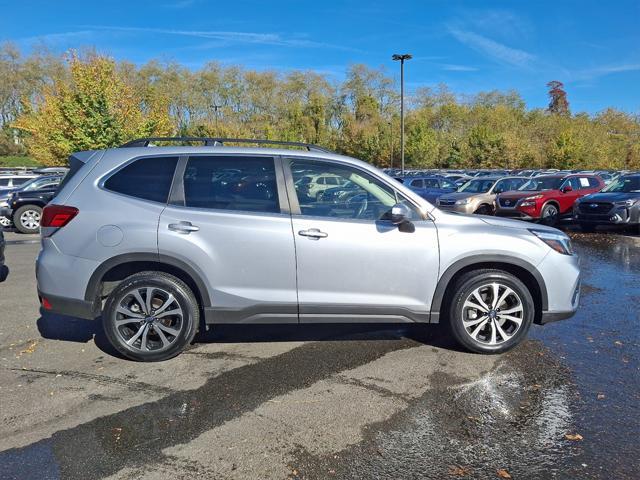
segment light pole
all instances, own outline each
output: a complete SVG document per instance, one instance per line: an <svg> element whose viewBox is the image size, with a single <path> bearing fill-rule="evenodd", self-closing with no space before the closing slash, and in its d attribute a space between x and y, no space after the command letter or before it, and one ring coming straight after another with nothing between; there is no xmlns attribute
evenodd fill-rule
<svg viewBox="0 0 640 480"><path fill-rule="evenodd" d="M405 167L404 150L405 145L404 138L404 61L412 58L412 54L392 54L392 60L396 61L400 61L401 71L401 172L404 176Z"/></svg>

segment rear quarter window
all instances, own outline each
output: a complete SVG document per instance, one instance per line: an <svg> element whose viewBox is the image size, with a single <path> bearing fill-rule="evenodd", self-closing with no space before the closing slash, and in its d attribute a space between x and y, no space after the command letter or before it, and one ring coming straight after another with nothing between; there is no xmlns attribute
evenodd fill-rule
<svg viewBox="0 0 640 480"><path fill-rule="evenodd" d="M104 182L104 188L111 191L146 200L163 203L167 202L168 197L177 163L179 157L146 157L134 161L111 176Z"/></svg>

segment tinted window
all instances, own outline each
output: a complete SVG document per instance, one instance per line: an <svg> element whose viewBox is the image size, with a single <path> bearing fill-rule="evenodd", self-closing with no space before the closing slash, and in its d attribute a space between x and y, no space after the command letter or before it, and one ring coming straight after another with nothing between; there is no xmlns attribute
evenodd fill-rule
<svg viewBox="0 0 640 480"><path fill-rule="evenodd" d="M325 162L318 162L294 160L291 165L292 174L301 214L306 215L346 219L377 220L382 219L385 215L397 201L396 192L386 185L367 173L351 167ZM328 175L337 176L340 186L327 190L318 190L314 182L309 183L300 181L303 174L297 172L311 172L312 177L317 178L318 175ZM417 214L411 205L407 203L417 219Z"/></svg>
<svg viewBox="0 0 640 480"><path fill-rule="evenodd" d="M20 178L14 178L13 181L13 185L16 186L21 185L25 183L31 179L22 177Z"/></svg>
<svg viewBox="0 0 640 480"><path fill-rule="evenodd" d="M423 186L423 181L419 179L415 179L417 180L412 180L410 186L418 188L422 188Z"/></svg>
<svg viewBox="0 0 640 480"><path fill-rule="evenodd" d="M190 157L186 167L184 180L185 204L189 207L244 211L280 213L278 198L274 159L265 157L230 157L218 156L204 157ZM310 181L305 179L303 183Z"/></svg>
<svg viewBox="0 0 640 480"><path fill-rule="evenodd" d="M166 203L171 185L178 157L148 157L137 160L123 168L107 179L104 185L106 189L126 195L157 202Z"/></svg>
<svg viewBox="0 0 640 480"><path fill-rule="evenodd" d="M3 178L5 179L0 179L0 187L8 186L9 184L10 179L8 178Z"/></svg>
<svg viewBox="0 0 640 480"><path fill-rule="evenodd" d="M439 183L437 179L426 179L424 180L425 188L437 188L439 187Z"/></svg>

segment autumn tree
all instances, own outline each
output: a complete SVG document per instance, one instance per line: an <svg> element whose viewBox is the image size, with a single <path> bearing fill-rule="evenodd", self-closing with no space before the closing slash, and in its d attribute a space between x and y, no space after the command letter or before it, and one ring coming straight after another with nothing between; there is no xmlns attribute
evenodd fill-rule
<svg viewBox="0 0 640 480"><path fill-rule="evenodd" d="M550 102L548 106L548 112L553 114L566 115L570 114L566 91L564 89L564 84L556 79L547 83L548 90L548 94L550 98Z"/></svg>
<svg viewBox="0 0 640 480"><path fill-rule="evenodd" d="M62 165L71 152L93 149L102 149L116 146L136 137L171 134L172 127L164 98L151 96L143 100L136 95L134 89L122 80L116 71L115 61L98 55L83 59L71 54L68 59L70 76L43 87L42 95L35 99L32 104L25 104L24 110L12 126L28 133L26 143L30 152L37 160L50 165Z"/></svg>

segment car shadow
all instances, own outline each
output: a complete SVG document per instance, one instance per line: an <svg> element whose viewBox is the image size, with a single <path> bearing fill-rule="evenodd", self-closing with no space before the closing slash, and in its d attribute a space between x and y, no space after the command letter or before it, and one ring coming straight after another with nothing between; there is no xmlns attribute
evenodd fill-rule
<svg viewBox="0 0 640 480"><path fill-rule="evenodd" d="M119 358L125 359L120 353L111 346L105 334L99 317L93 320L88 320L79 318L56 314L45 311L41 308L40 315L36 323L39 332L42 337L46 339L82 343L87 343L93 340L97 348L109 355Z"/></svg>
<svg viewBox="0 0 640 480"><path fill-rule="evenodd" d="M398 340L407 338L419 343L449 350L461 351L455 342L451 340L442 326L431 324L386 324L382 323L362 324L236 324L214 325L200 331L195 337L193 347L199 344L232 343L352 341ZM38 331L43 338L70 342L87 343L93 340L97 348L109 355L119 358L125 358L111 346L105 334L99 317L93 320L88 320L46 312L41 309L41 315L37 322Z"/></svg>

